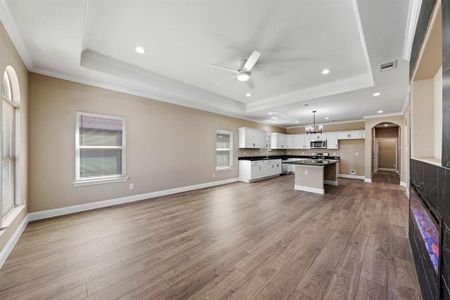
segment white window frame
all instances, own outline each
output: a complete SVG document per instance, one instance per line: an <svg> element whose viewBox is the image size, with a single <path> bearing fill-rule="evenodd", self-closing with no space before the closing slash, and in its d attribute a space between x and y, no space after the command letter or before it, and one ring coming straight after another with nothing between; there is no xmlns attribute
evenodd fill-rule
<svg viewBox="0 0 450 300"><path fill-rule="evenodd" d="M215 140L216 149L215 153L215 157L216 171L225 170L232 168L234 163L233 159L234 144L233 135L233 131L229 130L222 130L220 129L216 131ZM228 151L229 153L229 160L230 164L228 166L218 167L217 164L217 157L218 151L223 151L221 152ZM219 134L223 134L230 135L230 148L217 148L217 135Z"/></svg>
<svg viewBox="0 0 450 300"><path fill-rule="evenodd" d="M75 187L93 185L105 183L109 183L120 182L128 180L128 178L126 175L126 121L124 117L106 115L90 113L81 112L77 112L76 116L75 137L75 180L73 184ZM113 119L122 121L123 126L122 129L122 146L80 146L79 141L80 133L79 129L81 116L99 117L100 118ZM83 178L80 177L80 148L89 149L122 149L122 174L105 176L99 176Z"/></svg>
<svg viewBox="0 0 450 300"><path fill-rule="evenodd" d="M13 207L3 215L2 201L0 201L0 228L6 227L10 224L21 209L19 181L18 182L19 174L19 161L20 145L19 141L20 133L20 113L19 109L20 105L20 93L17 75L14 68L8 65L1 75L2 77L6 73L10 91L11 99L9 99L0 94L0 100L8 102L14 109L14 127L15 134L14 138L15 148L14 156L15 160L15 168L14 173L15 177L14 182L14 196ZM0 170L0 194L2 191L2 170ZM0 125L0 142L2 141L3 131ZM2 112L3 103L0 103L0 117ZM2 154L2 148L0 143L0 157Z"/></svg>

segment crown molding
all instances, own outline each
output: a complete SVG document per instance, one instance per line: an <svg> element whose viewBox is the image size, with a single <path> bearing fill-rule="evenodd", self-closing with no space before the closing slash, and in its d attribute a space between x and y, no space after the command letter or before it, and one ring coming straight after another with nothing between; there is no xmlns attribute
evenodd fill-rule
<svg viewBox="0 0 450 300"><path fill-rule="evenodd" d="M9 36L24 64L29 71L32 70L33 66L32 60L28 50L26 47L23 39L21 33L20 33L8 6L5 0L0 0L0 20Z"/></svg>
<svg viewBox="0 0 450 300"><path fill-rule="evenodd" d="M318 123L325 126L330 125L345 124L349 123L353 123L364 122L364 119L355 119L354 120L340 121L330 122L324 123L322 122ZM295 125L297 126L292 126L286 127L287 129L298 128L303 128L310 125Z"/></svg>
<svg viewBox="0 0 450 300"><path fill-rule="evenodd" d="M384 114L370 115L362 117L365 119L371 119L387 117L402 116L403 116L403 113L401 112L397 112L399 113L390 113Z"/></svg>
<svg viewBox="0 0 450 300"><path fill-rule="evenodd" d="M407 23L404 42L403 51L403 59L409 61L410 59L412 47L418 20L420 14L420 10L422 2L422 0L410 0Z"/></svg>

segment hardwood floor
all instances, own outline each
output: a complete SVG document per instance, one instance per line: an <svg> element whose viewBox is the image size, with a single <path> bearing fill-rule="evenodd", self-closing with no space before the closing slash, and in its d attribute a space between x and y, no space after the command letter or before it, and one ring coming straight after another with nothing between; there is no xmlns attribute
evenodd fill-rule
<svg viewBox="0 0 450 300"><path fill-rule="evenodd" d="M399 176L396 172L388 171L379 171L375 173L374 173L372 177L373 182L388 183L394 184L396 185L400 184L400 180Z"/></svg>
<svg viewBox="0 0 450 300"><path fill-rule="evenodd" d="M420 299L420 293L407 237L407 200L399 186L382 180L382 176L372 184L366 184L361 181L342 180L339 187L328 187L327 194L322 196L293 190L293 176L284 176L251 184L239 183L179 194L117 207L103 209L31 223L26 230L0 272L0 299L199 299Z"/></svg>

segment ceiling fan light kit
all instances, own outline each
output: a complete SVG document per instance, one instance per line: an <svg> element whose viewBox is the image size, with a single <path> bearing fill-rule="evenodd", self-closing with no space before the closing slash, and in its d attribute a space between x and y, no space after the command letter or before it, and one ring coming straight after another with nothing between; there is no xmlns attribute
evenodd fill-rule
<svg viewBox="0 0 450 300"><path fill-rule="evenodd" d="M259 59L261 54L257 51L255 49L248 58L243 60L243 64L241 68L237 70L228 67L215 64L210 64L213 66L217 68L237 74L236 79L237 77L237 80L242 82L246 82L248 87L252 89L256 86L255 85L254 83L251 79L251 71L256 64Z"/></svg>
<svg viewBox="0 0 450 300"><path fill-rule="evenodd" d="M237 76L237 79L240 81L244 82L249 80L250 79L250 75L249 73L241 72L243 73L239 73Z"/></svg>

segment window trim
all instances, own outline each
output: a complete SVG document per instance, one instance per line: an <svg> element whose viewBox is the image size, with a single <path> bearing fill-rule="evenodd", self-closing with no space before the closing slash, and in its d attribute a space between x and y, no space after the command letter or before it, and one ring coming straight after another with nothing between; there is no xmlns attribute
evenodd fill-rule
<svg viewBox="0 0 450 300"><path fill-rule="evenodd" d="M234 165L234 142L233 131L231 130L226 130L218 129L217 131L216 129L215 140L215 146L216 144L215 153L215 158L216 171L220 171L232 169ZM217 164L217 152L220 151L225 151L229 152L229 158L230 164L227 166L218 167ZM228 148L217 148L217 135L220 134L225 134L230 135L230 147Z"/></svg>
<svg viewBox="0 0 450 300"><path fill-rule="evenodd" d="M11 215L15 215L15 212L20 208L24 206L21 196L21 183L19 179L21 173L20 169L21 145L20 137L21 127L20 120L21 122L20 106L21 98L19 80L16 71L11 65L7 65L2 74L3 77L6 74L11 96L11 99L6 98L0 92L0 101L5 101L14 107L14 129L15 133L14 140L15 154L14 152L15 168L14 172L15 176L14 181L14 198L13 207L3 215L2 201L0 201L0 227L8 227L10 224L5 224ZM3 190L2 183L2 170L0 170L0 194ZM0 146L3 135L3 129L0 125ZM0 103L0 114L2 111L3 103ZM2 155L2 148L0 147L0 155Z"/></svg>
<svg viewBox="0 0 450 300"><path fill-rule="evenodd" d="M99 114L82 112L76 112L75 141L75 179L73 183L74 187L94 185L106 183L111 183L127 181L129 179L126 175L126 119L123 117ZM104 118L118 120L122 121L123 126L122 129L122 146L84 146L83 149L122 149L122 174L105 176L99 176L83 178L79 177L80 171L80 151L81 147L79 143L79 139L80 133L79 129L81 116L86 116Z"/></svg>

